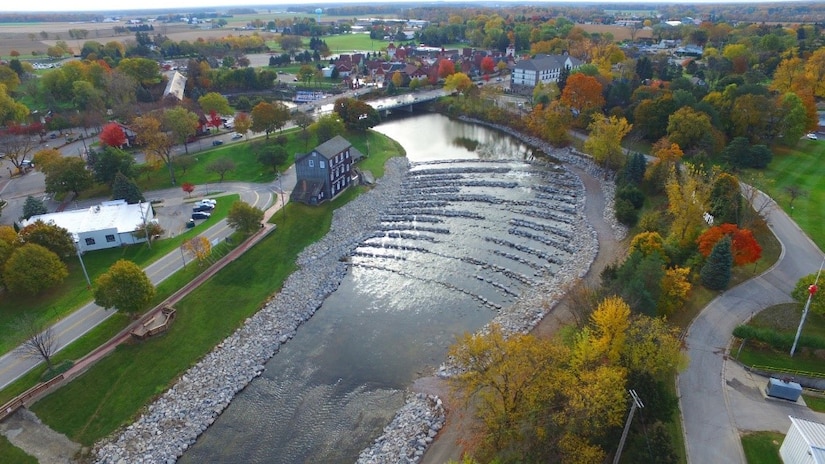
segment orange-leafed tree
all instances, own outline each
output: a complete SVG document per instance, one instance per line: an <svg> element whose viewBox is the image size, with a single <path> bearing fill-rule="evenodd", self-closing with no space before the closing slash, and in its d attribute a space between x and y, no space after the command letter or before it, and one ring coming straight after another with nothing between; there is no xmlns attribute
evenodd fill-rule
<svg viewBox="0 0 825 464"><path fill-rule="evenodd" d="M480 64L481 69L483 72L488 74L492 72L495 68L495 63L493 59L489 56L485 56L482 60Z"/></svg>
<svg viewBox="0 0 825 464"><path fill-rule="evenodd" d="M127 138L121 127L116 123L110 123L104 126L99 136L100 141L104 146L119 147L123 146L127 142Z"/></svg>
<svg viewBox="0 0 825 464"><path fill-rule="evenodd" d="M186 193L187 193L188 197L191 197L191 193L195 190L195 185L192 183L188 182L184 182L182 185L182 190Z"/></svg>
<svg viewBox="0 0 825 464"><path fill-rule="evenodd" d="M739 229L737 225L733 224L724 224L712 227L699 236L697 240L700 252L703 256L708 257L716 243L724 237L730 235L732 240L732 249L734 265L739 266L756 262L761 256L762 249L750 230L746 229Z"/></svg>
<svg viewBox="0 0 825 464"><path fill-rule="evenodd" d="M594 77L579 73L574 73L567 78L567 81L561 96L561 102L580 113L601 108L605 102L602 92L603 88L600 82Z"/></svg>
<svg viewBox="0 0 825 464"><path fill-rule="evenodd" d="M210 255L212 250L211 242L205 236L198 236L184 241L182 245L183 250L193 255L199 264L203 264Z"/></svg>
<svg viewBox="0 0 825 464"><path fill-rule="evenodd" d="M450 60L446 59L439 60L438 71L438 76L441 78L445 78L455 73L455 67L454 63Z"/></svg>

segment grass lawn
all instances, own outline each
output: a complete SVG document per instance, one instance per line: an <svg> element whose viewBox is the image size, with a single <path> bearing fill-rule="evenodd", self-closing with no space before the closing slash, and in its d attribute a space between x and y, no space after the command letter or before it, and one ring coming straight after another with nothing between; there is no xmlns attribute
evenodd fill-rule
<svg viewBox="0 0 825 464"><path fill-rule="evenodd" d="M753 183L772 197L797 223L821 249L825 249L825 184L821 180L825 174L825 167L819 158L825 147L825 141L814 141L803 139L794 147L774 149L773 159L761 178L754 177ZM787 191L787 187L797 187L805 194L795 199L791 210L791 198ZM750 182L746 174L744 180Z"/></svg>
<svg viewBox="0 0 825 464"><path fill-rule="evenodd" d="M817 412L825 412L825 397L820 396L816 396L805 394L803 394L804 400L808 407L810 409Z"/></svg>
<svg viewBox="0 0 825 464"><path fill-rule="evenodd" d="M784 434L773 432L754 432L741 437L742 445L744 449L746 460L748 464L782 464L779 454L779 449L784 438Z"/></svg>
<svg viewBox="0 0 825 464"><path fill-rule="evenodd" d="M283 282L295 269L295 258L307 245L320 239L329 229L333 210L359 195L360 188L349 190L333 202L317 207L294 204L287 204L285 214L277 214L272 220L277 226L277 230L177 304L177 319L166 334L141 343L121 346L82 376L40 401L32 408L45 423L76 441L89 445L133 420L143 406L167 389L179 375L240 326L246 318L258 311L268 297L279 290ZM372 152L373 156L384 159L397 154L397 150L382 153Z"/></svg>
<svg viewBox="0 0 825 464"><path fill-rule="evenodd" d="M4 464L37 464L38 460L34 457L25 453L25 452L11 444L6 437L0 435L0 455Z"/></svg>
<svg viewBox="0 0 825 464"><path fill-rule="evenodd" d="M50 291L33 297L25 295L17 295L6 293L0 294L0 347L0 353L8 352L23 340L23 336L15 330L14 322L23 311L35 314L41 321L54 321L70 313L93 299L92 293L88 288L77 257L70 257L67 261L69 275L63 283ZM108 270L113 263L120 259L126 259L144 267L179 247L186 238L193 237L227 215L230 205L240 197L236 194L222 197L209 221L204 221L186 233L171 238L153 242L151 249L144 244L87 252L82 256L92 283L99 276Z"/></svg>

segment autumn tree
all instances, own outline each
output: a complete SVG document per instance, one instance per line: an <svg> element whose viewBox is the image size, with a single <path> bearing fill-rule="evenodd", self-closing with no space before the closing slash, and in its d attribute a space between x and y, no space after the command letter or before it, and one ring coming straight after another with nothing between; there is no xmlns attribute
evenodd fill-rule
<svg viewBox="0 0 825 464"><path fill-rule="evenodd" d="M541 104L534 106L531 112L526 117L526 125L528 130L535 136L541 137L556 146L564 146L569 143L570 139L569 130L572 123L572 116L568 108L556 101L552 101L546 106Z"/></svg>
<svg viewBox="0 0 825 464"><path fill-rule="evenodd" d="M147 162L154 160L162 162L168 168L171 184L176 186L176 179L173 166L173 154L172 150L174 146L173 139L163 130L161 122L158 118L150 115L134 118L133 127L137 134L137 142L143 146L147 156Z"/></svg>
<svg viewBox="0 0 825 464"><path fill-rule="evenodd" d="M656 252L660 253L664 256L665 255L664 244L664 240L658 232L640 232L631 239L629 250L631 252L638 250L644 257Z"/></svg>
<svg viewBox="0 0 825 464"><path fill-rule="evenodd" d="M723 238L728 236L731 240L731 251L733 258L733 265L740 266L758 261L761 256L761 247L758 243L750 230L744 229L740 229L734 224L723 224L710 228L700 235L697 240L699 251L704 257L709 257L714 247Z"/></svg>
<svg viewBox="0 0 825 464"><path fill-rule="evenodd" d="M193 238L185 240L181 246L182 250L190 254L198 261L199 265L203 265L209 257L211 255L212 247L211 243L208 238L202 236L198 236Z"/></svg>
<svg viewBox="0 0 825 464"><path fill-rule="evenodd" d="M0 83L0 125L16 122L24 122L29 113L29 109L23 104L17 101L9 94L8 89L5 84Z"/></svg>
<svg viewBox="0 0 825 464"><path fill-rule="evenodd" d="M619 168L623 165L625 158L623 150L621 146L621 141L632 128L632 124L629 124L625 118L619 118L615 116L607 117L598 113L593 116L592 121L588 128L590 131L589 137L585 142L585 150L593 156L594 160L605 168L614 170Z"/></svg>
<svg viewBox="0 0 825 464"><path fill-rule="evenodd" d="M229 158L225 158L216 159L206 166L206 171L214 173L219 175L219 182L223 181L226 174L227 173L234 170L236 167L235 163Z"/></svg>
<svg viewBox="0 0 825 464"><path fill-rule="evenodd" d="M363 101L351 98L340 98L335 100L334 107L334 112L340 117L347 129L362 132L376 125L380 122L380 116L375 108Z"/></svg>
<svg viewBox="0 0 825 464"><path fill-rule="evenodd" d="M460 72L456 72L448 76L445 80L444 84L444 88L449 91L457 91L463 94L466 94L468 90L472 89L474 85L470 78L464 73Z"/></svg>
<svg viewBox="0 0 825 464"><path fill-rule="evenodd" d="M713 222L721 224L727 223L732 224L739 224L742 216L742 211L744 207L741 192L740 183L736 177L727 173L722 173L714 180L710 194L710 208L709 212L713 217Z"/></svg>
<svg viewBox="0 0 825 464"><path fill-rule="evenodd" d="M185 181L182 185L182 189L186 194L187 192L187 197L191 197L191 193L195 190L195 185L191 183Z"/></svg>
<svg viewBox="0 0 825 464"><path fill-rule="evenodd" d="M561 94L561 102L575 111L576 115L585 114L593 110L599 109L605 104L602 92L602 86L596 78L579 73L573 73L569 77Z"/></svg>
<svg viewBox="0 0 825 464"><path fill-rule="evenodd" d="M657 307L660 315L668 317L672 315L677 310L681 308L687 300L689 296L691 288L690 279L690 268L676 267L666 269L660 285L661 291Z"/></svg>
<svg viewBox="0 0 825 464"><path fill-rule="evenodd" d="M32 160L39 171L43 172L44 174L49 172L50 168L63 157L62 153L58 150L54 148L48 148L39 151L34 154Z"/></svg>
<svg viewBox="0 0 825 464"><path fill-rule="evenodd" d="M438 63L438 78L446 78L456 72L454 63L448 59L441 59Z"/></svg>
<svg viewBox="0 0 825 464"><path fill-rule="evenodd" d="M246 137L252 125L252 120L248 113L242 112L236 115L234 119L234 128L235 132L242 135Z"/></svg>
<svg viewBox="0 0 825 464"><path fill-rule="evenodd" d="M233 113L228 101L224 96L216 92L209 92L198 98L198 103L202 110L206 113L214 112L221 115L229 115Z"/></svg>
<svg viewBox="0 0 825 464"><path fill-rule="evenodd" d="M668 210L673 220L671 227L671 235L681 246L685 246L693 242L705 226L704 215L709 209L710 185L704 172L688 165L678 172L672 167L665 187L668 200Z"/></svg>
<svg viewBox="0 0 825 464"><path fill-rule="evenodd" d="M184 144L185 152L188 155L188 142L190 138L195 135L199 122L198 116L194 113L181 106L176 106L165 111L163 115L163 126L170 131L176 142Z"/></svg>
<svg viewBox="0 0 825 464"><path fill-rule="evenodd" d="M392 76L391 80L393 84L397 87L401 87L403 83L404 79L400 72L396 71Z"/></svg>
<svg viewBox="0 0 825 464"><path fill-rule="evenodd" d="M7 126L5 130L0 131L0 153L5 153L5 159L12 163L15 168L22 171L22 164L28 154L33 150L36 145L36 141L26 127L14 125Z"/></svg>
<svg viewBox="0 0 825 464"><path fill-rule="evenodd" d="M480 64L481 71L485 73L489 74L493 72L495 68L495 63L491 56L485 56L482 60Z"/></svg>
<svg viewBox="0 0 825 464"><path fill-rule="evenodd" d="M283 127L289 121L290 117L289 109L281 102L270 103L262 102L253 107L251 114L252 118L251 130L255 132L265 132L267 140L270 133Z"/></svg>
<svg viewBox="0 0 825 464"><path fill-rule="evenodd" d="M116 262L103 274L96 279L94 292L95 304L107 309L114 307L118 310L128 313L136 313L146 307L151 301L155 293L155 288L143 270L136 264L130 261L122 259Z"/></svg>
<svg viewBox="0 0 825 464"><path fill-rule="evenodd" d="M66 229L50 222L46 223L41 220L37 220L23 228L18 232L17 241L22 244L29 243L40 245L62 258L67 258L75 253L75 247L73 238L70 232Z"/></svg>
<svg viewBox="0 0 825 464"><path fill-rule="evenodd" d="M242 201L236 201L230 208L226 220L228 225L238 232L248 235L259 229L264 215L262 210Z"/></svg>
<svg viewBox="0 0 825 464"><path fill-rule="evenodd" d="M68 275L67 267L56 254L44 247L33 243L28 243L15 249L5 263L3 271L3 282L12 293L22 293L34 295L57 285L63 281Z"/></svg>
<svg viewBox="0 0 825 464"><path fill-rule="evenodd" d="M728 285L730 281L733 262L733 257L731 251L731 236L725 236L714 245L712 250L700 272L700 278L703 285L710 290L724 290Z"/></svg>
<svg viewBox="0 0 825 464"><path fill-rule="evenodd" d="M667 134L670 141L678 145L683 150L688 151L700 145L708 137L712 136L713 128L709 116L703 112L697 111L689 107L684 107L679 109L668 117Z"/></svg>
<svg viewBox="0 0 825 464"><path fill-rule="evenodd" d="M99 137L100 142L102 146L116 147L119 148L126 144L128 138L119 124L113 122L105 125L101 131Z"/></svg>

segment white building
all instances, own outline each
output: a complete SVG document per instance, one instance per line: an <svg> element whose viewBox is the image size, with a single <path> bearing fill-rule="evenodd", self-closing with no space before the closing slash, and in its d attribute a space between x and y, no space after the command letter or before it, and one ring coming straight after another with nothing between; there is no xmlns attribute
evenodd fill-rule
<svg viewBox="0 0 825 464"><path fill-rule="evenodd" d="M513 70L511 80L511 87L514 91L529 89L531 90L540 82L545 84L557 82L561 74L562 69L567 69L571 71L579 67L584 63L580 60L568 55L555 55L537 54L534 58L526 60L522 60L518 62Z"/></svg>
<svg viewBox="0 0 825 464"><path fill-rule="evenodd" d="M79 249L85 251L104 249L130 244L145 242L145 238L136 238L133 233L137 227L154 220L155 215L150 203L127 204L124 199L105 202L89 208L34 216L27 220L22 221L20 225L24 227L38 220L48 223L52 223L68 230L74 238Z"/></svg>
<svg viewBox="0 0 825 464"><path fill-rule="evenodd" d="M187 78L177 71L174 71L170 76L163 94L164 97L171 95L181 101L184 97L184 92Z"/></svg>
<svg viewBox="0 0 825 464"><path fill-rule="evenodd" d="M825 425L815 422L813 422L790 416L791 426L780 448L779 453L784 464L825 464Z"/></svg>

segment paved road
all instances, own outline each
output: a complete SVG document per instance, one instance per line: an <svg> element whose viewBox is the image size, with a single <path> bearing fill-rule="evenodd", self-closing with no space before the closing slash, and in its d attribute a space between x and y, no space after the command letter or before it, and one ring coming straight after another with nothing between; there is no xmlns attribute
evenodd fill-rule
<svg viewBox="0 0 825 464"><path fill-rule="evenodd" d="M63 348L90 330L113 314L113 310L107 311L93 303L89 303L56 323L53 328L58 340L58 350ZM244 201L264 209L273 202L277 192L290 192L295 186L294 166L283 174L281 180L268 184L231 183L213 184L213 190L218 186L224 192L238 192ZM0 390L40 363L40 359L24 358L13 351L0 357ZM145 268L148 277L156 285L184 266L183 256L177 249ZM214 242L223 240L232 233L225 220L221 220L202 234ZM150 197L164 200L165 205L184 202L183 193L180 189L168 189L152 192ZM204 186L200 187L193 195L205 194Z"/></svg>
<svg viewBox="0 0 825 464"><path fill-rule="evenodd" d="M822 252L777 205L772 205L767 214L769 226L782 244L783 250L779 260L772 268L761 275L726 291L713 300L691 324L686 339L689 367L677 379L689 463L745 463L738 431L753 430L775 430L785 432L790 424L787 415L805 416L809 414L805 408L766 400L759 394L759 379L748 385L749 375L731 361L727 361L727 349L733 329L753 315L769 306L792 301L789 295L800 277L817 271L823 258ZM760 194L755 203L761 205L773 202Z"/></svg>

